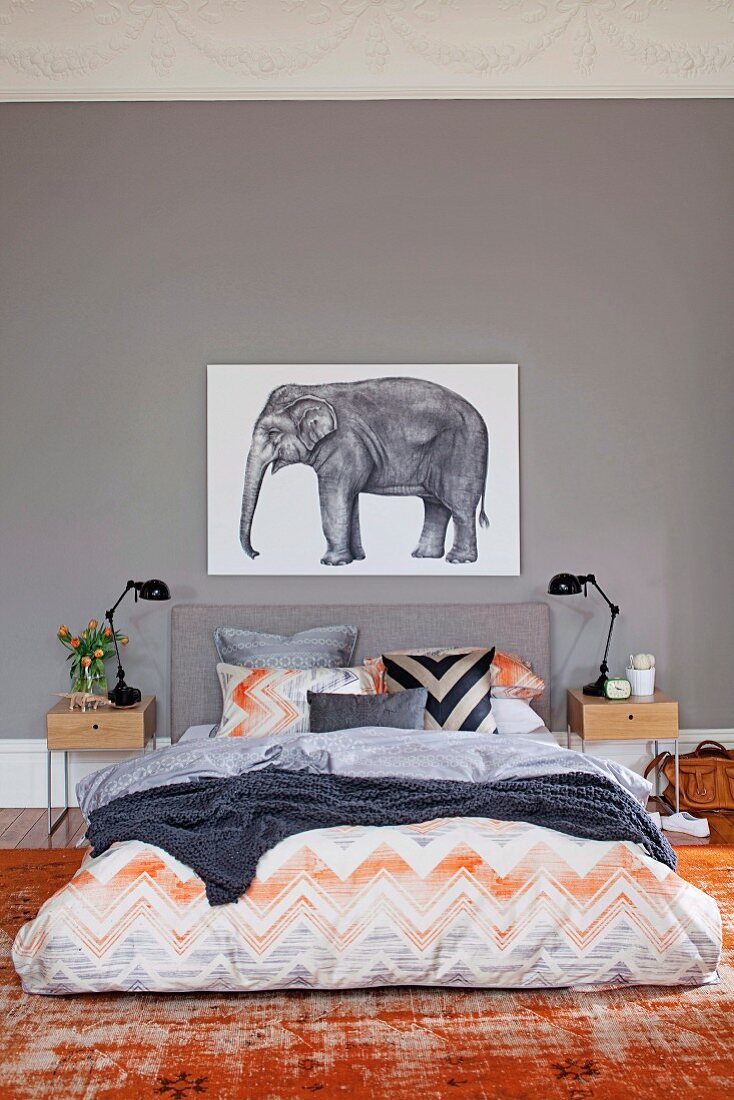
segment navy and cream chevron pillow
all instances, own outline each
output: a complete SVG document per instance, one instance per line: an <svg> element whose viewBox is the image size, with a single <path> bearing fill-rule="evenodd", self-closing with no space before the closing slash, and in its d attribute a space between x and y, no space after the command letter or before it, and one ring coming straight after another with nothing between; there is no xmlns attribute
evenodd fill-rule
<svg viewBox="0 0 734 1100"><path fill-rule="evenodd" d="M497 728L491 705L491 667L495 652L494 648L486 650L462 648L404 653L383 654L382 658L386 671L386 686L390 693L421 687L427 690L425 729L468 730L487 733L496 732Z"/></svg>

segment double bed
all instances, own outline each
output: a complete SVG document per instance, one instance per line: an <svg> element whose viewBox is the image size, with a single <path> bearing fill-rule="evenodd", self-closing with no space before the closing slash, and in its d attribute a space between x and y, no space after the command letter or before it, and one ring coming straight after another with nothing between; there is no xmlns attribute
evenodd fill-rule
<svg viewBox="0 0 734 1100"><path fill-rule="evenodd" d="M258 862L256 877L236 903L211 906L201 877L163 848L135 838L116 843L99 857L86 856L78 873L17 933L13 961L27 992L50 994L102 991L242 991L406 985L506 988L591 987L619 984L698 985L716 982L722 929L716 903L650 854L650 849L624 838L590 839L519 820L451 816L417 823L337 826L294 833L268 850ZM550 733L549 615L546 604L531 604L279 607L191 605L173 608L171 646L171 749L161 749L126 770L107 769L84 790L88 808L127 792L132 774L139 786L155 787L171 760L195 777L232 775L249 767L258 747L187 740L186 731L215 724L221 710L213 632L221 624L285 634L325 624L355 623L360 628L355 661L416 645L495 645L525 658L547 687L532 703L542 724L529 735L428 734L421 731L350 731L322 736L316 748L349 775L431 776L478 783L567 772L603 773L603 766L557 747ZM308 757L315 745L306 738L297 742ZM248 754L248 763L231 764L236 752Z"/></svg>

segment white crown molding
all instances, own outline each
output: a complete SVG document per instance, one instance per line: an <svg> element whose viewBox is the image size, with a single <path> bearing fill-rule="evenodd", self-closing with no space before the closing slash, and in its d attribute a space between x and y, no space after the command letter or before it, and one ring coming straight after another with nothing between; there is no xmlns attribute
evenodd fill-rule
<svg viewBox="0 0 734 1100"><path fill-rule="evenodd" d="M0 101L304 99L467 98L708 98L734 96L734 0L0 0Z"/></svg>

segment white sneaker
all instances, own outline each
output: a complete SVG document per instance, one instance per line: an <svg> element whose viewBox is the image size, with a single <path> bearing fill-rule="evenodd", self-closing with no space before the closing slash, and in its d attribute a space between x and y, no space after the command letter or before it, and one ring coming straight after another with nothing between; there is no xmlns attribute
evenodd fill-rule
<svg viewBox="0 0 734 1100"><path fill-rule="evenodd" d="M697 818L687 812L683 811L666 816L662 818L662 828L667 831L683 833L697 837L708 837L710 833L709 822L704 818Z"/></svg>
<svg viewBox="0 0 734 1100"><path fill-rule="evenodd" d="M648 815L655 826L659 829L661 829L661 816L659 812L652 811L648 811Z"/></svg>

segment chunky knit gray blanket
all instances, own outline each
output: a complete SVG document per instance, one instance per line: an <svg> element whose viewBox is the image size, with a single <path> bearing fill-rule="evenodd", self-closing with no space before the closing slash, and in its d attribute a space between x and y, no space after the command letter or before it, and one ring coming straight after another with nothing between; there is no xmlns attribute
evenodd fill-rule
<svg viewBox="0 0 734 1100"><path fill-rule="evenodd" d="M304 831L344 825L391 826L455 817L479 817L528 822L584 838L642 843L651 857L675 869L676 857L670 845L638 803L616 783L602 776L574 773L482 783L395 778L364 778L282 771L268 768L225 779L208 779L143 791L113 800L92 812L87 834L96 857L118 841L136 840L158 846L192 868L206 884L207 896L212 906L236 902L254 878L258 861L265 852L290 835Z"/></svg>

